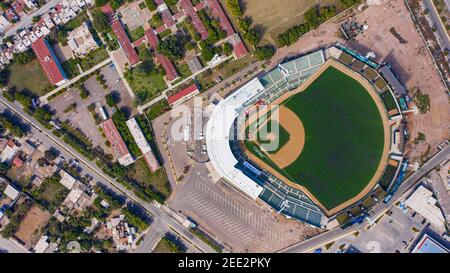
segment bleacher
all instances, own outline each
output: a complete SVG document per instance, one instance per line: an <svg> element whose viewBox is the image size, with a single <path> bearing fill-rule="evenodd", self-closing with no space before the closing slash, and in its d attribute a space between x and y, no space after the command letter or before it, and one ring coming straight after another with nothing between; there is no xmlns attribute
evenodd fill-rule
<svg viewBox="0 0 450 273"><path fill-rule="evenodd" d="M319 50L286 62L281 64L267 73L259 79L261 84L266 88L256 96L245 103L244 106L246 107L253 104L262 99L268 104L272 102L288 91L295 89L303 83L314 73L318 70L325 61L323 51Z"/></svg>

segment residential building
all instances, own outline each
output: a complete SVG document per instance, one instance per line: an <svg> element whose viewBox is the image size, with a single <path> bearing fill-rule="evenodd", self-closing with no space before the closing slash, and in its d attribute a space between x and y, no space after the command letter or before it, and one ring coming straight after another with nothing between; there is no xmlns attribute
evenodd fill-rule
<svg viewBox="0 0 450 273"><path fill-rule="evenodd" d="M38 60L48 79L52 85L60 86L66 82L67 82L67 77L57 57L54 53L52 48L48 42L43 38L41 38L32 44L32 48L35 53Z"/></svg>
<svg viewBox="0 0 450 273"><path fill-rule="evenodd" d="M179 92L167 97L167 101L173 106L178 105L186 101L196 95L200 93L200 92L196 84L195 83Z"/></svg>
<svg viewBox="0 0 450 273"><path fill-rule="evenodd" d="M78 57L83 56L90 52L90 51L99 47L88 27L86 22L79 27L72 31L68 33L68 44L71 49L73 53L74 57Z"/></svg>
<svg viewBox="0 0 450 273"><path fill-rule="evenodd" d="M150 170L154 172L161 167L153 152L149 144L137 122L135 118L132 118L126 122L127 126L129 129L137 145L142 153L147 164Z"/></svg>
<svg viewBox="0 0 450 273"><path fill-rule="evenodd" d="M126 166L132 164L134 160L127 147L124 141L111 118L109 118L101 123L101 126L105 134L113 149L114 153L120 164Z"/></svg>
<svg viewBox="0 0 450 273"><path fill-rule="evenodd" d="M15 200L16 200L20 193L18 190L9 184L5 189L4 192L4 194L10 198L10 199L14 201Z"/></svg>
<svg viewBox="0 0 450 273"><path fill-rule="evenodd" d="M0 162L3 163L7 164L9 165L19 151L19 147L15 145L14 141L10 140L9 140L3 150L0 155Z"/></svg>

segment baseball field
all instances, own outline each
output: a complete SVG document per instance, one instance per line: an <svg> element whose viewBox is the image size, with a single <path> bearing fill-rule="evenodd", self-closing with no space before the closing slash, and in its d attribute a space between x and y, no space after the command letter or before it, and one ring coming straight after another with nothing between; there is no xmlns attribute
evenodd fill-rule
<svg viewBox="0 0 450 273"><path fill-rule="evenodd" d="M301 87L285 94L273 103L280 105L278 119L281 135L274 137L275 132L264 133L272 139L283 139L280 149L268 152L260 145L260 140L244 142L246 153L251 159L290 185L302 189L320 206L330 214L347 206L363 196L372 189L381 175L386 164L390 136L387 118L381 100L371 88L373 88L355 73L335 62L328 62ZM267 127L267 121L258 128ZM290 112L290 115L282 112Z"/></svg>

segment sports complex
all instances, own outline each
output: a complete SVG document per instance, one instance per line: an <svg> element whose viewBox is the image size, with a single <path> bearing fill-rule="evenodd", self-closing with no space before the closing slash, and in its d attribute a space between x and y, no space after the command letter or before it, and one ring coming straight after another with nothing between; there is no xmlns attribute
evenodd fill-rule
<svg viewBox="0 0 450 273"><path fill-rule="evenodd" d="M344 224L358 217L387 195L399 177L404 163L402 155L403 110L408 109L395 77L384 78L380 72L390 68L386 64L380 65L339 44L329 48L318 50L283 62L262 76L254 78L215 105L206 128L207 151L212 166L220 177L253 199L261 199L279 213L319 227L329 227Z"/></svg>

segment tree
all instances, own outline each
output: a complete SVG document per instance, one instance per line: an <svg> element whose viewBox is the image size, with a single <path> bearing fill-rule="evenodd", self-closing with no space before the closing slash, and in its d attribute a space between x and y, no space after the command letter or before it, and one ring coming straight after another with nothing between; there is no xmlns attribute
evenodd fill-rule
<svg viewBox="0 0 450 273"><path fill-rule="evenodd" d="M34 16L33 15L32 20L33 23L37 23L41 18L41 16Z"/></svg>
<svg viewBox="0 0 450 273"><path fill-rule="evenodd" d="M173 6L177 4L178 0L165 0L165 3L169 6Z"/></svg>
<svg viewBox="0 0 450 273"><path fill-rule="evenodd" d="M256 46L260 41L260 34L256 31L257 30L251 29L243 35L246 40L251 44L254 46Z"/></svg>
<svg viewBox="0 0 450 273"><path fill-rule="evenodd" d="M108 2L108 0L95 0L95 6L99 7L102 6L106 5Z"/></svg>
<svg viewBox="0 0 450 273"><path fill-rule="evenodd" d="M209 61L213 58L215 54L213 49L211 45L207 42L206 41L202 41L200 42L201 50L201 57L204 61L208 62Z"/></svg>
<svg viewBox="0 0 450 273"><path fill-rule="evenodd" d="M25 51L20 53L15 53L13 54L14 58L14 60L18 62L20 64L26 64L32 61L35 57L35 56L34 52L30 49L29 49Z"/></svg>
<svg viewBox="0 0 450 273"><path fill-rule="evenodd" d="M154 67L154 65L152 61L150 60L144 60L135 68L135 72L139 75L143 76L148 75L153 71Z"/></svg>
<svg viewBox="0 0 450 273"><path fill-rule="evenodd" d="M226 55L230 55L231 54L233 50L233 46L228 42L225 42L223 45L223 51Z"/></svg>
<svg viewBox="0 0 450 273"><path fill-rule="evenodd" d="M243 12L240 6L239 1L240 0L227 0L226 3L226 4L234 16L238 17L242 16Z"/></svg>
<svg viewBox="0 0 450 273"><path fill-rule="evenodd" d="M8 164L4 163L6 162L1 162L3 163L0 163L0 174L4 175L5 174L6 174L9 168L8 169Z"/></svg>
<svg viewBox="0 0 450 273"><path fill-rule="evenodd" d="M0 10L4 11L9 8L9 4L2 1L1 3L0 1Z"/></svg>
<svg viewBox="0 0 450 273"><path fill-rule="evenodd" d="M52 161L56 159L58 155L58 151L56 149L52 148L49 149L44 152L44 158L49 161Z"/></svg>
<svg viewBox="0 0 450 273"><path fill-rule="evenodd" d="M250 27L250 19L248 17L244 17L246 18L239 19L238 24L240 28L244 33L248 31Z"/></svg>
<svg viewBox="0 0 450 273"><path fill-rule="evenodd" d="M0 88L2 88L6 86L7 84L7 80L8 74L6 70L6 69L0 71Z"/></svg>
<svg viewBox="0 0 450 273"><path fill-rule="evenodd" d="M184 46L183 39L178 39L176 35L171 35L162 41L158 46L157 51L166 56L170 59L174 61L182 59L184 56Z"/></svg>
<svg viewBox="0 0 450 273"><path fill-rule="evenodd" d="M117 102L116 98L117 97L113 95L115 94L110 93L106 95L105 94L106 103L111 107L115 106Z"/></svg>
<svg viewBox="0 0 450 273"><path fill-rule="evenodd" d="M340 1L343 5L343 6L347 8L352 6L361 2L361 0L340 0Z"/></svg>
<svg viewBox="0 0 450 273"><path fill-rule="evenodd" d="M145 0L145 2L147 6L150 11L155 11L157 7L155 3L154 4L154 0Z"/></svg>
<svg viewBox="0 0 450 273"><path fill-rule="evenodd" d="M98 32L104 33L109 31L111 27L109 23L108 19L106 15L102 13L100 9L95 9L93 13L92 12L93 20L93 26L96 30Z"/></svg>
<svg viewBox="0 0 450 273"><path fill-rule="evenodd" d="M275 51L274 47L271 45L267 45L262 47L257 47L254 53L258 60L269 60L274 55Z"/></svg>

